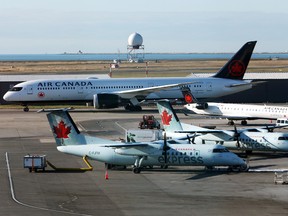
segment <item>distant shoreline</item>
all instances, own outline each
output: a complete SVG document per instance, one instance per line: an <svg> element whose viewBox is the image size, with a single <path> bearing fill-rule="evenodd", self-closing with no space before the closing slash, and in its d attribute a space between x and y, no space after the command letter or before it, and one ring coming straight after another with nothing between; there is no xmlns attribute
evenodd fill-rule
<svg viewBox="0 0 288 216"><path fill-rule="evenodd" d="M11 61L110 61L117 60L126 61L130 58L127 53L108 53L104 54L98 53L93 54L91 53L85 53L81 54L75 53L65 53L60 54L0 54L0 62ZM145 62L147 61L168 60L226 60L232 57L235 53L143 53L139 54L136 53L133 58L141 60ZM252 53L252 59L288 59L288 53Z"/></svg>

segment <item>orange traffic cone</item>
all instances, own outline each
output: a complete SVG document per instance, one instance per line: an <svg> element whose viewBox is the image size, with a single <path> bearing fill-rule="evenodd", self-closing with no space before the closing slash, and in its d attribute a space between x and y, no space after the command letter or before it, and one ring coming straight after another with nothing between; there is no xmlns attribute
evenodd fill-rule
<svg viewBox="0 0 288 216"><path fill-rule="evenodd" d="M109 179L108 172L106 169L105 175L105 179L108 180Z"/></svg>

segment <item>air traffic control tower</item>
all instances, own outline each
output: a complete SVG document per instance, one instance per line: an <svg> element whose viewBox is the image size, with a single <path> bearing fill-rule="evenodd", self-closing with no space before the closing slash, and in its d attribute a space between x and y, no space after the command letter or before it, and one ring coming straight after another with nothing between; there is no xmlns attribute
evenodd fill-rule
<svg viewBox="0 0 288 216"><path fill-rule="evenodd" d="M139 33L135 32L136 33L132 33L128 38L127 53L127 60L130 62L135 62L140 63L144 62L144 45L142 45L143 41L143 38Z"/></svg>

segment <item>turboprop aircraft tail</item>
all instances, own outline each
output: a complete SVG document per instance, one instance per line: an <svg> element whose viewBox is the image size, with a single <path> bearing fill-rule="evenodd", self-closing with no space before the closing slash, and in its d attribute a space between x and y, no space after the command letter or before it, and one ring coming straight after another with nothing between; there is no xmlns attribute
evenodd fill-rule
<svg viewBox="0 0 288 216"><path fill-rule="evenodd" d="M54 136L57 146L79 145L96 144L115 144L115 142L113 141L108 140L95 137L92 137L81 133L73 120L67 110L54 110L47 114L47 116L53 136Z"/></svg>
<svg viewBox="0 0 288 216"><path fill-rule="evenodd" d="M177 115L176 115L175 111L168 100L162 100L157 102L157 106L159 113L161 117L162 123L165 131L167 132L182 131L183 129L181 124L179 120Z"/></svg>
<svg viewBox="0 0 288 216"><path fill-rule="evenodd" d="M257 41L250 41L243 45L235 55L221 68L219 72L214 75L213 77L218 78L222 78L235 79L239 80L243 79L245 73L249 63L253 51Z"/></svg>

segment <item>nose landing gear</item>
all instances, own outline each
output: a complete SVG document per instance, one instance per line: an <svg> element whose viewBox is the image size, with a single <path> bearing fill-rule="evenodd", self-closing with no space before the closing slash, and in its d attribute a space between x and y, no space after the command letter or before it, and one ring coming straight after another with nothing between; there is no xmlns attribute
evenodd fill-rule
<svg viewBox="0 0 288 216"><path fill-rule="evenodd" d="M25 112L29 112L29 109L28 105L24 104L21 106L24 106L23 111Z"/></svg>

